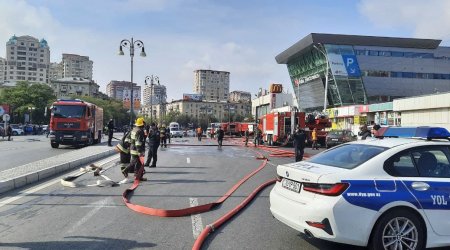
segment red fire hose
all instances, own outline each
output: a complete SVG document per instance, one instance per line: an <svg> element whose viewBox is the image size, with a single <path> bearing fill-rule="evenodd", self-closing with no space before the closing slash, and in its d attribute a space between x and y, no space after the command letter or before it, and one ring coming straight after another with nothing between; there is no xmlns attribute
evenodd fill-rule
<svg viewBox="0 0 450 250"><path fill-rule="evenodd" d="M254 175L263 169L267 165L268 159L261 153L255 150L254 151L257 155L256 159L260 159L263 160L259 167L248 174L227 191L224 195L214 202L209 203L193 207L169 210L154 208L131 203L128 197L132 192L138 188L140 181L139 181L143 174L143 167L139 171L131 187L126 189L123 193L122 197L127 207L136 212L154 216L165 217L179 217L206 212L211 210L222 203L236 191L240 186ZM272 179L265 182L258 187L245 199L237 206L226 214L211 224L205 227L195 242L192 249L200 249L203 243L209 234L232 217L248 204L258 193L266 187L276 182L276 179ZM270 153L270 156L275 157L292 157L294 153L290 151L277 149L272 147L260 146L258 148ZM177 146L198 146L195 144L174 144ZM143 166L145 159L146 158L140 156L140 161ZM210 145L197 145L199 146L208 146Z"/></svg>

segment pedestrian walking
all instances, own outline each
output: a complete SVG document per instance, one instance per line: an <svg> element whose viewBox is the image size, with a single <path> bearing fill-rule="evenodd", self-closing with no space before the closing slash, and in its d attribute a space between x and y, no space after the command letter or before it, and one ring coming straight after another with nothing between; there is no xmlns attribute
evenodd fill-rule
<svg viewBox="0 0 450 250"><path fill-rule="evenodd" d="M197 132L198 141L201 141L202 135L203 132L201 127L198 127L196 132Z"/></svg>
<svg viewBox="0 0 450 250"><path fill-rule="evenodd" d="M113 134L115 127L114 128L114 123L113 119L109 119L111 120L109 121L107 126L108 132L108 146L112 146L112 140Z"/></svg>
<svg viewBox="0 0 450 250"><path fill-rule="evenodd" d="M13 132L12 129L11 125L8 125L6 130L6 134L8 138L8 141L11 141L11 137Z"/></svg>
<svg viewBox="0 0 450 250"><path fill-rule="evenodd" d="M167 136L166 131L167 133L165 125L163 124L160 131L159 130L160 136L160 141L161 147L167 148Z"/></svg>
<svg viewBox="0 0 450 250"><path fill-rule="evenodd" d="M161 138L160 132L156 126L155 123L152 123L149 131L148 132L148 146L149 144L148 154L146 162L144 166L153 168L156 167L158 146L159 148L160 144ZM164 129L162 127L161 131Z"/></svg>
<svg viewBox="0 0 450 250"><path fill-rule="evenodd" d="M295 153L295 160L296 162L304 160L303 159L304 151L304 147L305 149L307 139L304 130L299 127L298 126L295 133L291 135L291 137L293 140L294 147Z"/></svg>
<svg viewBox="0 0 450 250"><path fill-rule="evenodd" d="M144 173L143 166L139 158L145 156L145 144L144 123L144 119L140 117L136 119L135 126L132 130L130 134L130 147L131 161L129 165L123 169L122 168L122 173L126 179L120 183L124 183L128 182L128 170L134 168L135 177L137 177L140 172ZM140 181L146 181L147 179L141 176Z"/></svg>
<svg viewBox="0 0 450 250"><path fill-rule="evenodd" d="M217 131L217 135L218 145L219 148L222 148L222 146L224 135L224 131L220 126Z"/></svg>
<svg viewBox="0 0 450 250"><path fill-rule="evenodd" d="M317 130L318 129L314 128L311 135L312 137L312 149L319 150L318 141L317 134Z"/></svg>
<svg viewBox="0 0 450 250"><path fill-rule="evenodd" d="M250 133L248 128L247 128L244 133L245 139L245 146L247 147L248 146L249 136Z"/></svg>

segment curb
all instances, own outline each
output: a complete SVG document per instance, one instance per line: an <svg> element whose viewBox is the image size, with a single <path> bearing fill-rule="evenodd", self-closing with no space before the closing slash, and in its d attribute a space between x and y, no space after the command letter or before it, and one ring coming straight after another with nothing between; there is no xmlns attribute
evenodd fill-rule
<svg viewBox="0 0 450 250"><path fill-rule="evenodd" d="M85 157L81 157L75 160L50 166L47 168L36 171L31 172L0 181L0 195L12 190L22 187L29 184L37 182L61 173L81 166L86 164L109 156L117 152L113 149L93 155L89 155Z"/></svg>

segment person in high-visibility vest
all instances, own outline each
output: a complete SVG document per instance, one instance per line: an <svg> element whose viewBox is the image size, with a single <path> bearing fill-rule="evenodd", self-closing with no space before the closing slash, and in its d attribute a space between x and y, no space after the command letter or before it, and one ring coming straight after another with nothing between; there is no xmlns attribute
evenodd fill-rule
<svg viewBox="0 0 450 250"><path fill-rule="evenodd" d="M145 156L145 145L144 122L144 118L137 118L135 125L130 134L130 146L131 162L127 167L122 170L122 172L126 179L121 182L123 183L128 182L128 168L134 168L135 177L139 172L143 171L143 167L144 167L139 159L139 157ZM145 181L148 179L141 177L140 181Z"/></svg>
<svg viewBox="0 0 450 250"><path fill-rule="evenodd" d="M198 141L201 141L202 135L203 132L201 127L198 127L197 129L197 133Z"/></svg>
<svg viewBox="0 0 450 250"><path fill-rule="evenodd" d="M314 128L311 135L312 137L312 149L315 150L313 149L319 150L318 144L317 141L318 141L317 134L317 130L318 129Z"/></svg>

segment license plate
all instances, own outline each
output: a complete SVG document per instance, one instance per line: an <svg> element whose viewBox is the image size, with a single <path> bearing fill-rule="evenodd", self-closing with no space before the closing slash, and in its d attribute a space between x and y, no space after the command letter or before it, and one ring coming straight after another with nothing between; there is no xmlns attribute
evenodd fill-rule
<svg viewBox="0 0 450 250"><path fill-rule="evenodd" d="M73 135L64 135L64 138L73 138Z"/></svg>
<svg viewBox="0 0 450 250"><path fill-rule="evenodd" d="M282 182L282 187L286 188L287 189L298 193L300 192L301 184L301 183L287 179L283 179Z"/></svg>
<svg viewBox="0 0 450 250"><path fill-rule="evenodd" d="M332 141L338 141L338 139L332 139Z"/></svg>

